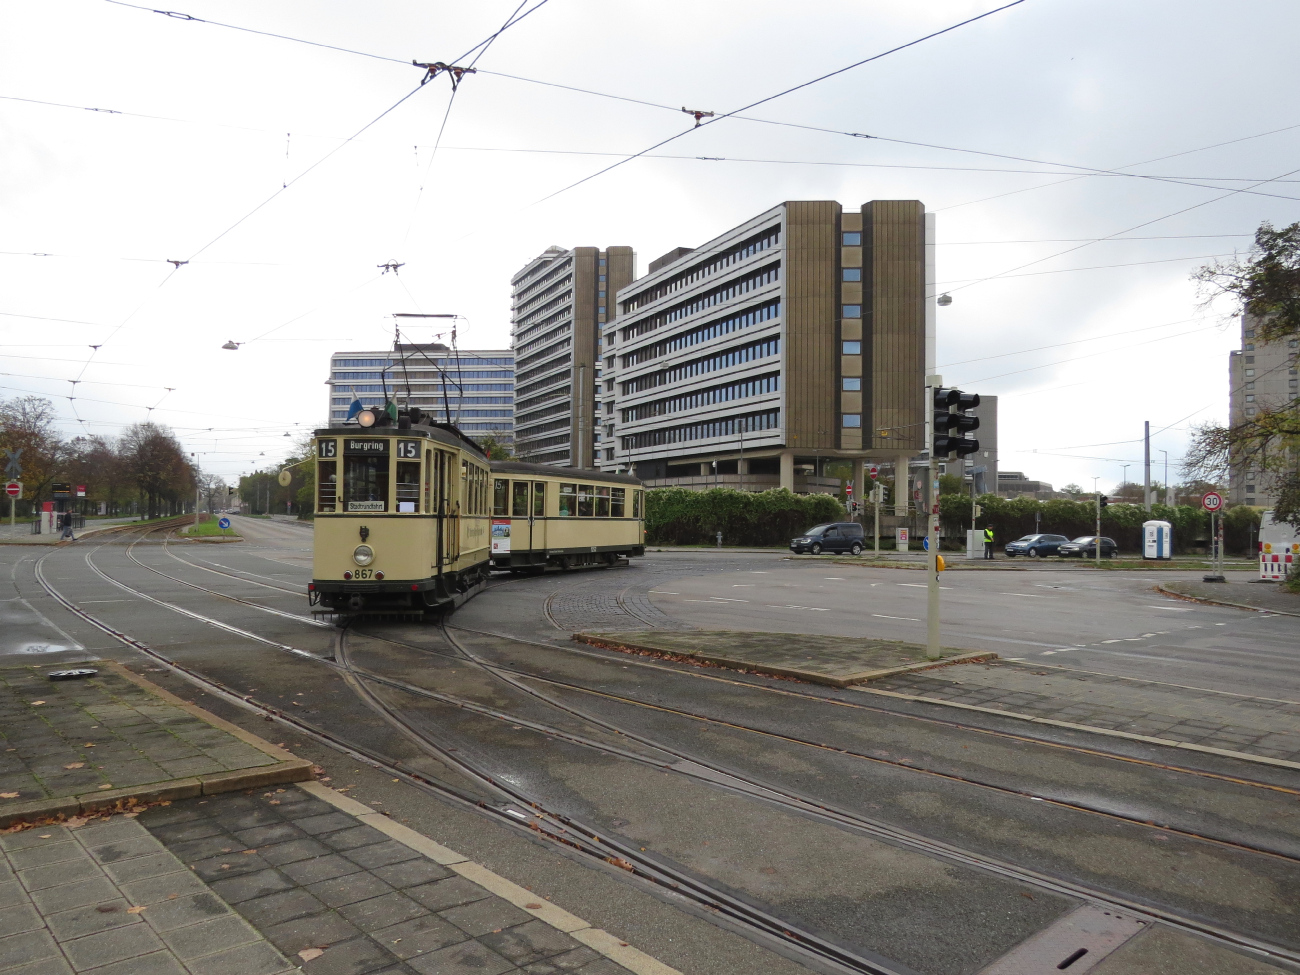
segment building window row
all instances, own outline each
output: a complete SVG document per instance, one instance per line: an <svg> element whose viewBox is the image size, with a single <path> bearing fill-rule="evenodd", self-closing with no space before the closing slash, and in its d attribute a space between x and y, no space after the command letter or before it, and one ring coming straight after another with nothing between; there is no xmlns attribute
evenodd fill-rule
<svg viewBox="0 0 1300 975"><path fill-rule="evenodd" d="M568 445L570 438L568 433L560 436L554 436L540 439L526 438L517 438L517 444L520 450L535 451L557 446Z"/></svg>
<svg viewBox="0 0 1300 975"><path fill-rule="evenodd" d="M624 395L638 392L717 370L779 354L780 348L780 337L772 337L652 373L621 383L621 390Z"/></svg>
<svg viewBox="0 0 1300 975"><path fill-rule="evenodd" d="M736 263L777 245L780 239L779 226L762 231L710 262L697 265L648 290L631 297L624 305L625 313L650 303Z"/></svg>
<svg viewBox="0 0 1300 975"><path fill-rule="evenodd" d="M516 366L519 366L520 356L525 356L530 352L562 337L571 329L571 322L567 321L559 327L544 335L516 346Z"/></svg>
<svg viewBox="0 0 1300 975"><path fill-rule="evenodd" d="M516 301L520 302L528 300L540 291L553 285L559 277L566 276L571 277L572 267L572 262L571 258L566 257L561 260L539 268L533 278L515 283L516 293Z"/></svg>
<svg viewBox="0 0 1300 975"><path fill-rule="evenodd" d="M736 382L641 404L621 411L623 422L633 422L683 411L697 409L729 401L780 391L780 373L771 373L754 379Z"/></svg>
<svg viewBox="0 0 1300 975"><path fill-rule="evenodd" d="M622 366L632 366L751 326L778 317L782 311L779 299L719 320L712 322L638 349L622 357Z"/></svg>
<svg viewBox="0 0 1300 975"><path fill-rule="evenodd" d="M519 415L516 422L521 426L538 422L552 416L570 412L572 404L566 399L548 408L537 410L533 412Z"/></svg>
<svg viewBox="0 0 1300 975"><path fill-rule="evenodd" d="M624 341L654 330L660 327L779 280L780 263L773 263L751 274L710 290L691 300L683 302L621 330L621 336Z"/></svg>
<svg viewBox="0 0 1300 975"><path fill-rule="evenodd" d="M570 349L572 345L572 338L565 336L555 343L534 354L527 356L520 360L517 368L523 369L531 366L537 362L541 362L556 355L563 353Z"/></svg>
<svg viewBox="0 0 1300 975"><path fill-rule="evenodd" d="M621 436L622 448L626 450L634 450L705 439L724 437L775 429L779 426L780 410L772 410L752 414L667 428L662 428Z"/></svg>

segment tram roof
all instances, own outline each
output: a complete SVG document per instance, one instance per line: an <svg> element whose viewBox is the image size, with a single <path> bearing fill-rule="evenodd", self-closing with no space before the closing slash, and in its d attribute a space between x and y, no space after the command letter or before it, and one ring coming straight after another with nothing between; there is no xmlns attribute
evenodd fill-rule
<svg viewBox="0 0 1300 975"><path fill-rule="evenodd" d="M639 478L629 475L603 472L598 470L561 467L513 461L492 461L490 465L493 473L512 474L521 474L569 478L575 480L601 481L641 486L642 482Z"/></svg>
<svg viewBox="0 0 1300 975"><path fill-rule="evenodd" d="M313 431L316 437L328 436L373 437L396 437L405 438L420 437L434 440L448 445L470 449L486 461L487 456L480 446L456 427L449 424L434 424L418 423L406 428L390 426L377 427L341 426L322 428Z"/></svg>

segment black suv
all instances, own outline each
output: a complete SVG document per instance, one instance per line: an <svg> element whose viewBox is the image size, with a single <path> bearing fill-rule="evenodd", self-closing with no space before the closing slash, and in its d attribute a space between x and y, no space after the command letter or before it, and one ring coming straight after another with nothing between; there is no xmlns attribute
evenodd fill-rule
<svg viewBox="0 0 1300 975"><path fill-rule="evenodd" d="M825 552L847 552L857 556L864 550L864 533L862 524L852 522L824 524L813 527L800 536L792 539L789 546L792 552L799 554L806 552L815 555Z"/></svg>

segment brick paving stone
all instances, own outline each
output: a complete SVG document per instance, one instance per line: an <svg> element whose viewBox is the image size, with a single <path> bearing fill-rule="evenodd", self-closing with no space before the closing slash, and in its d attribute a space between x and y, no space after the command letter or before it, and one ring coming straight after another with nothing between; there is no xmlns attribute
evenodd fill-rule
<svg viewBox="0 0 1300 975"><path fill-rule="evenodd" d="M80 907L67 911L45 915L43 923L58 941L62 942L118 927L142 922L138 915L127 914L127 909L133 905L120 898L112 901Z"/></svg>
<svg viewBox="0 0 1300 975"><path fill-rule="evenodd" d="M5 975L72 975L72 970L61 956L38 960L15 968L5 970Z"/></svg>
<svg viewBox="0 0 1300 975"><path fill-rule="evenodd" d="M475 937L526 922L531 919L531 915L501 899L493 897L438 912L440 916L454 924L470 935Z"/></svg>
<svg viewBox="0 0 1300 975"><path fill-rule="evenodd" d="M533 975L560 975L575 971L590 972L594 971L590 966L604 958L586 946L579 946L569 951L551 956L546 959L523 965L523 971ZM615 966L617 971L627 971L619 966Z"/></svg>
<svg viewBox="0 0 1300 975"><path fill-rule="evenodd" d="M242 843L255 848L288 842L306 838L306 834L299 830L291 824L282 822L276 822L269 824L236 831L235 836Z"/></svg>
<svg viewBox="0 0 1300 975"><path fill-rule="evenodd" d="M36 930L13 935L0 940L0 970L12 968L25 963L49 957L62 957L54 940L46 930Z"/></svg>
<svg viewBox="0 0 1300 975"><path fill-rule="evenodd" d="M467 937L463 931L443 919L427 914L423 915L373 931L370 937L399 958L406 959L466 941Z"/></svg>
<svg viewBox="0 0 1300 975"><path fill-rule="evenodd" d="M164 943L183 962L229 948L258 941L261 937L241 918L232 915L212 919L160 933Z"/></svg>
<svg viewBox="0 0 1300 975"><path fill-rule="evenodd" d="M410 959L406 963L421 975L502 975L517 969L512 963L476 941L469 941Z"/></svg>
<svg viewBox="0 0 1300 975"><path fill-rule="evenodd" d="M235 906L240 902L290 889L295 886L294 882L275 869L266 869L248 875L214 882L210 885L213 892Z"/></svg>
<svg viewBox="0 0 1300 975"><path fill-rule="evenodd" d="M175 873L119 885L123 894L136 905L150 906L156 903L190 894L202 893L208 889L204 882L188 871L181 870Z"/></svg>
<svg viewBox="0 0 1300 975"><path fill-rule="evenodd" d="M361 975L391 968L397 961L396 957L367 937L362 936L328 947L320 958L305 963L304 970L310 975Z"/></svg>
<svg viewBox="0 0 1300 975"><path fill-rule="evenodd" d="M255 852L235 850L189 864L195 875L208 882L224 881L233 878L261 872L270 869L270 865Z"/></svg>
<svg viewBox="0 0 1300 975"><path fill-rule="evenodd" d="M312 839L301 839L283 843L260 847L258 852L267 862L273 865L281 865L326 855L330 852L328 848Z"/></svg>
<svg viewBox="0 0 1300 975"><path fill-rule="evenodd" d="M144 955L162 948L163 944L147 925L142 923L128 925L89 935L61 944L62 949L76 970L81 971Z"/></svg>
<svg viewBox="0 0 1300 975"><path fill-rule="evenodd" d="M260 941L255 943L245 944L189 961L186 966L192 975L270 975L286 971L287 966L277 950L269 944Z"/></svg>
<svg viewBox="0 0 1300 975"><path fill-rule="evenodd" d="M363 868L344 857L334 854L328 854L311 859L284 864L278 869L299 884L307 885L361 872Z"/></svg>
<svg viewBox="0 0 1300 975"><path fill-rule="evenodd" d="M148 909L148 922L155 931L162 933L176 928L199 923L215 918L232 916L231 908L209 891L161 901Z"/></svg>
<svg viewBox="0 0 1300 975"><path fill-rule="evenodd" d="M484 934L478 940L501 956L520 966L566 952L580 946L572 938L539 920L534 919L509 928Z"/></svg>
<svg viewBox="0 0 1300 975"><path fill-rule="evenodd" d="M487 891L469 881L459 877L408 889L403 892L430 910L437 912L483 899L489 896Z"/></svg>
<svg viewBox="0 0 1300 975"><path fill-rule="evenodd" d="M355 820L343 812L332 811L324 814L310 816L300 819L294 819L295 825L309 834L318 835L345 829L356 825Z"/></svg>
<svg viewBox="0 0 1300 975"><path fill-rule="evenodd" d="M426 910L422 905L398 892L393 892L338 908L338 913L364 931L369 932L425 914Z"/></svg>
<svg viewBox="0 0 1300 975"><path fill-rule="evenodd" d="M117 888L105 877L99 876L73 884L69 884L32 893L31 899L38 911L45 915L89 905L108 902L121 896Z"/></svg>
<svg viewBox="0 0 1300 975"><path fill-rule="evenodd" d="M110 879L117 883L125 883L152 878L176 872L181 865L171 853L160 852L118 861L103 865L103 869Z"/></svg>
<svg viewBox="0 0 1300 975"><path fill-rule="evenodd" d="M13 881L8 883L0 884L0 908L7 908L17 904L25 904L31 902L26 893L17 882Z"/></svg>
<svg viewBox="0 0 1300 975"><path fill-rule="evenodd" d="M78 837L94 859L101 864L111 863L126 859L165 851L164 847L155 839L142 831L140 835L128 839L116 840L111 837L105 837L103 842L96 842L96 837Z"/></svg>
<svg viewBox="0 0 1300 975"><path fill-rule="evenodd" d="M242 902L237 906L238 912L261 930L285 921L321 913L326 910L327 905L304 889L295 888L290 890Z"/></svg>
<svg viewBox="0 0 1300 975"><path fill-rule="evenodd" d="M131 958L93 970L93 975L189 975L185 967L167 951L161 950L147 955Z"/></svg>
<svg viewBox="0 0 1300 975"><path fill-rule="evenodd" d="M343 855L360 866L373 870L379 867L423 857L422 855L394 839L375 844L343 851Z"/></svg>
<svg viewBox="0 0 1300 975"><path fill-rule="evenodd" d="M376 868L372 872L381 879L398 889L403 889L450 878L456 875L453 872L425 857Z"/></svg>
<svg viewBox="0 0 1300 975"><path fill-rule="evenodd" d="M392 887L367 872L362 872L307 886L307 890L331 907L338 908L390 892Z"/></svg>
<svg viewBox="0 0 1300 975"><path fill-rule="evenodd" d="M329 911L322 914L316 914L283 922L263 929L265 936L289 957L300 951L314 946L322 948L361 936L361 930L336 912Z"/></svg>
<svg viewBox="0 0 1300 975"><path fill-rule="evenodd" d="M89 856L77 842L70 842L47 845L20 850L8 855L9 864L14 871L21 871L36 867L50 865L67 861L89 860Z"/></svg>
<svg viewBox="0 0 1300 975"><path fill-rule="evenodd" d="M44 926L41 917L30 905L20 904L0 913L0 938L40 929Z"/></svg>
<svg viewBox="0 0 1300 975"><path fill-rule="evenodd" d="M229 834L223 832L213 836L167 845L168 849L179 859L188 864L193 864L229 853L239 853L248 847Z"/></svg>
<svg viewBox="0 0 1300 975"><path fill-rule="evenodd" d="M319 839L331 848L342 851L350 850L383 842L386 838L384 834L367 825L357 825L351 828L328 833L320 835Z"/></svg>

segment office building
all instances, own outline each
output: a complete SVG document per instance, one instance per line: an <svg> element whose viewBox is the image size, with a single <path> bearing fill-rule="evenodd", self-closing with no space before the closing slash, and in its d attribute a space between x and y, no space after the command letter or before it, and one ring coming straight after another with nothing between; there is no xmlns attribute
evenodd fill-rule
<svg viewBox="0 0 1300 975"><path fill-rule="evenodd" d="M839 480L822 477L827 461L852 460L860 485L862 463L890 463L906 471L908 460L924 450L924 377L934 369L933 219L918 201L874 201L850 211L833 201L784 202L697 248L678 248L651 264L648 273L618 292L618 316L604 328L600 461L603 470L633 472L652 486L708 487L716 484L753 490L782 486L802 493L838 490Z"/></svg>
<svg viewBox="0 0 1300 975"><path fill-rule="evenodd" d="M634 254L630 247L578 247L571 250L552 246L512 277L512 321L511 343L516 362L515 451L520 461L561 466L593 468L602 433L595 419L596 393L601 377L600 344L603 325L614 317L614 295L634 278Z"/></svg>
<svg viewBox="0 0 1300 975"><path fill-rule="evenodd" d="M336 352L331 356L329 386L329 415L331 424L343 423L354 396L367 406L383 404L387 398L401 406L414 405L432 414L438 422L452 422L473 439L491 436L507 444L513 440L514 356L512 350L462 350L454 352L443 344L400 344L389 351Z"/></svg>
<svg viewBox="0 0 1300 975"><path fill-rule="evenodd" d="M1233 428L1248 422L1262 410L1276 410L1294 402L1300 395L1300 382L1296 357L1300 347L1300 340L1292 339L1275 342L1264 342L1258 336L1259 318L1248 314L1241 318L1241 349L1229 354L1229 378L1230 388L1229 423ZM1272 507L1276 499L1275 485L1262 463L1240 462L1235 457L1229 477L1228 503Z"/></svg>
<svg viewBox="0 0 1300 975"><path fill-rule="evenodd" d="M999 496L1010 499L1025 497L1040 500L1050 500L1056 496L1053 486L1047 482L1030 479L1022 472L1011 472L997 473L996 492Z"/></svg>
<svg viewBox="0 0 1300 975"><path fill-rule="evenodd" d="M979 441L980 450L961 460L964 482L973 487L976 495L999 492L998 438L998 397L994 395L982 395L980 404L968 412L980 420L980 427L971 435ZM946 470L956 472L957 459L947 462Z"/></svg>

